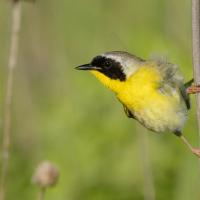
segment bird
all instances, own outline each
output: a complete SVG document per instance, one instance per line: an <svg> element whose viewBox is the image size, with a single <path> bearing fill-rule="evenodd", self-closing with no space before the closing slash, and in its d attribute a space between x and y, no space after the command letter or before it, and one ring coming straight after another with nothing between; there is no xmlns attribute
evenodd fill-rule
<svg viewBox="0 0 200 200"><path fill-rule="evenodd" d="M104 85L112 91L123 106L126 115L130 118L134 119L151 131L159 133L168 132L175 134L191 151L196 156L200 157L200 149L193 147L183 134L183 129L188 117L188 112L190 108L190 101L189 94L200 93L200 86L193 84L193 79L185 83L183 76L180 72L178 66L162 59L154 59L146 60L124 51L112 51L97 55L87 64L81 65L75 68L78 70L88 70Z"/></svg>

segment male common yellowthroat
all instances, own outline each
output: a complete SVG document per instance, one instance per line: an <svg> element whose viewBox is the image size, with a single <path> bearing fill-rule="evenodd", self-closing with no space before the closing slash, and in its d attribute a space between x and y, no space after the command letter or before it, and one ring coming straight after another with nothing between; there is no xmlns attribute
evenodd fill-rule
<svg viewBox="0 0 200 200"><path fill-rule="evenodd" d="M112 51L94 57L90 63L75 68L79 70L89 70L106 86L115 93L117 98L122 104L127 117L135 119L148 129L157 132L162 132L169 131L180 137L193 153L199 157L200 157L200 149L193 148L182 134L182 130L187 118L188 111L190 108L189 94L200 92L200 87L196 86L191 86L193 79L184 85L183 77L180 73L177 66L173 64L161 61L147 61L137 57L129 53L120 51Z"/></svg>

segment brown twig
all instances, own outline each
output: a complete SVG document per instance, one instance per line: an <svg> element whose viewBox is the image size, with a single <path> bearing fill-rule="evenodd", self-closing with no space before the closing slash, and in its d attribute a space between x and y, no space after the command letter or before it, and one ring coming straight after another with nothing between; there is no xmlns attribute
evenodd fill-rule
<svg viewBox="0 0 200 200"><path fill-rule="evenodd" d="M195 85L200 85L200 0L192 0L192 37L193 61L193 65L194 75ZM200 142L200 94L196 94L197 104L197 116L199 131L199 144Z"/></svg>
<svg viewBox="0 0 200 200"><path fill-rule="evenodd" d="M6 87L5 102L4 118L3 131L3 139L2 160L1 180L0 187L0 200L4 200L5 198L6 186L6 182L8 171L9 160L10 148L11 126L11 106L12 102L13 86L13 77L14 69L16 66L18 54L18 46L19 36L21 17L21 2L18 0L13 0L12 4L12 16L11 29L11 33L10 52L8 62L8 71Z"/></svg>

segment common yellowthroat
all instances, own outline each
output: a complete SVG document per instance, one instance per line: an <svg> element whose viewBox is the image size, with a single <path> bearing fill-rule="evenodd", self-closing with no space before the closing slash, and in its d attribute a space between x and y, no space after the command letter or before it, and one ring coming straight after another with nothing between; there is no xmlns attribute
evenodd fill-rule
<svg viewBox="0 0 200 200"><path fill-rule="evenodd" d="M76 67L79 70L90 70L92 74L111 90L114 92L118 100L122 103L125 112L128 117L136 120L148 129L155 132L163 132L168 131L173 133L181 139L189 148L194 154L200 157L200 149L193 148L186 138L182 134L183 127L187 119L188 111L190 108L189 94L200 92L200 87L192 85L193 80L190 81L184 84L184 80L176 65L167 62L151 60L147 61L126 52L118 51L112 51L94 57L90 63Z"/></svg>

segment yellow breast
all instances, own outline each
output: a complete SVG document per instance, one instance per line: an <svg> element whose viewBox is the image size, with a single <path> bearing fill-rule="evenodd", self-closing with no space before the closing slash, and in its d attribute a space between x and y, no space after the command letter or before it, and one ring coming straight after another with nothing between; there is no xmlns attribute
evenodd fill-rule
<svg viewBox="0 0 200 200"><path fill-rule="evenodd" d="M157 98L157 101L161 100L159 95L157 94L157 90L159 86L160 76L159 72L153 67L149 67L143 66L145 67L142 67L138 70L131 76L129 78L123 85L123 88L120 88L120 91L117 91L117 95L121 102L122 101L128 107L130 107L137 111L144 107L148 104L149 99L156 98Z"/></svg>

